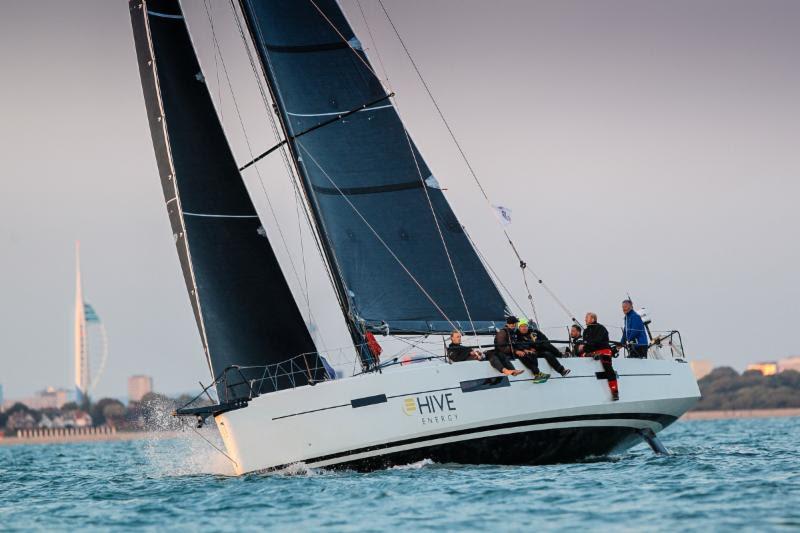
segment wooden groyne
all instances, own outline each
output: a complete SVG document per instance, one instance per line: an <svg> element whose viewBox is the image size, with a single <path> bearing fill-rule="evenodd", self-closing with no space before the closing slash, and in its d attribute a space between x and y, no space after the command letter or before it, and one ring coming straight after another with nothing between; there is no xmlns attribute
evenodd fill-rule
<svg viewBox="0 0 800 533"><path fill-rule="evenodd" d="M118 441L175 438L180 433L172 431L155 432L147 431L117 431L115 427L101 426L99 427L71 428L59 428L49 429L45 428L18 430L16 435L11 437L0 437L0 445L29 444L42 444L103 441Z"/></svg>

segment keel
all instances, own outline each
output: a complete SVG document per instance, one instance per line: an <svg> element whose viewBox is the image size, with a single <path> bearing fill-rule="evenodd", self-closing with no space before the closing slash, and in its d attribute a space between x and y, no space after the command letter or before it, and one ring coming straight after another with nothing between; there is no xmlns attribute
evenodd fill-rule
<svg viewBox="0 0 800 533"><path fill-rule="evenodd" d="M660 440L652 429L648 428L642 428L637 431L642 438L650 447L656 455L670 455L670 453Z"/></svg>

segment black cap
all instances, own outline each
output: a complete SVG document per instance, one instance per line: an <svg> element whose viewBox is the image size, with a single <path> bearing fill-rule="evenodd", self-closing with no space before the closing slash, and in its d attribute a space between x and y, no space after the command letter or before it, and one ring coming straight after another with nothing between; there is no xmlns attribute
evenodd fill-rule
<svg viewBox="0 0 800 533"><path fill-rule="evenodd" d="M517 324L519 321L517 317L512 315L506 318L506 324Z"/></svg>

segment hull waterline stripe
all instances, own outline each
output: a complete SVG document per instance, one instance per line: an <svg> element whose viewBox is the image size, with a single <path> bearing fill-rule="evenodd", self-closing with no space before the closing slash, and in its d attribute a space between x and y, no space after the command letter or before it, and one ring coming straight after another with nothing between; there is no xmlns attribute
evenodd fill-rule
<svg viewBox="0 0 800 533"><path fill-rule="evenodd" d="M477 433L515 428L567 422L588 421L641 420L655 422L665 427L675 421L677 417L668 414L648 413L609 413L607 414L577 415L518 421L453 431L401 440L350 450L302 460L307 465L311 466L315 463L381 450L407 445ZM288 463L266 468L261 471L272 471L282 469L296 463Z"/></svg>

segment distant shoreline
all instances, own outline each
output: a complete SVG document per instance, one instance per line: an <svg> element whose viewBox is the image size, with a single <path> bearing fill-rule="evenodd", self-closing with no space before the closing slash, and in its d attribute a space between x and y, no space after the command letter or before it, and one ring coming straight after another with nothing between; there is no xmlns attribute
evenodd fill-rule
<svg viewBox="0 0 800 533"><path fill-rule="evenodd" d="M23 438L14 436L8 437L0 437L0 445L47 444L125 441L138 440L155 440L175 438L184 433L179 431L122 431L114 433L87 435L54 436ZM690 411L681 416L679 420L709 420L754 418L789 417L800 416L800 408L778 408L776 409L720 410L712 410Z"/></svg>
<svg viewBox="0 0 800 533"><path fill-rule="evenodd" d="M148 431L119 431L121 432L103 434L87 435L52 436L40 437L22 438L14 436L8 437L0 437L0 446L9 445L36 444L51 444L72 443L95 442L127 441L134 440L150 440L176 438L181 432L173 431L154 432Z"/></svg>
<svg viewBox="0 0 800 533"><path fill-rule="evenodd" d="M736 410L709 410L689 411L682 416L680 420L712 420L742 418L758 418L781 417L789 417L800 416L800 408L778 408L774 409L758 409Z"/></svg>

